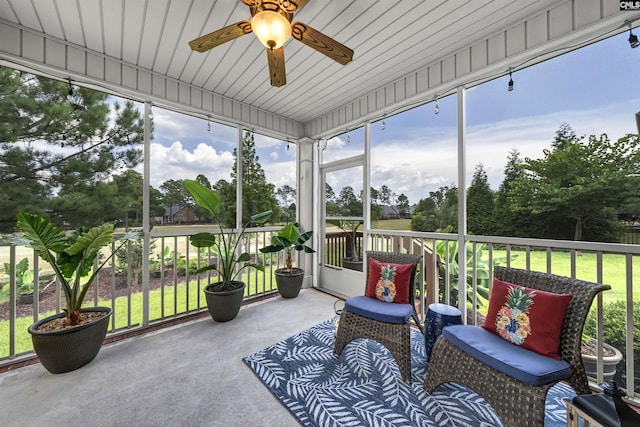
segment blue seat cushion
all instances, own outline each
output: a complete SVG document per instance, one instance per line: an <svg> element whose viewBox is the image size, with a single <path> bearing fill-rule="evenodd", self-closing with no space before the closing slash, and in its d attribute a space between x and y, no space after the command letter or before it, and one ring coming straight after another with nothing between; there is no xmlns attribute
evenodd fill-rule
<svg viewBox="0 0 640 427"><path fill-rule="evenodd" d="M413 307L409 304L391 303L382 301L365 296L356 296L346 300L345 305L346 310L355 314L382 322L402 324L407 322L413 313Z"/></svg>
<svg viewBox="0 0 640 427"><path fill-rule="evenodd" d="M452 325L443 328L443 335L445 339L469 355L489 366L511 377L530 385L539 386L570 377L571 371L569 363L563 360L556 360L539 354L509 342L481 327L468 325Z"/></svg>

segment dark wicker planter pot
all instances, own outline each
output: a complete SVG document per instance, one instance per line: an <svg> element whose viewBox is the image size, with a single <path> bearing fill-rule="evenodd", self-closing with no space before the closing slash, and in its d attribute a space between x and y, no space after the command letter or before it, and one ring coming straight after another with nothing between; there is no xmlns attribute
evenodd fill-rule
<svg viewBox="0 0 640 427"><path fill-rule="evenodd" d="M63 330L50 332L41 332L35 331L38 327L54 319L64 317L64 313L57 314L38 321L29 327L28 331L31 335L34 349L42 365L51 373L58 374L75 370L87 364L93 360L99 351L104 341L108 328L109 320L113 310L108 307L83 308L82 312L105 312L104 316L87 324Z"/></svg>
<svg viewBox="0 0 640 427"><path fill-rule="evenodd" d="M363 260L354 261L346 258L344 258L343 261L343 268L349 269L357 271L363 271Z"/></svg>
<svg viewBox="0 0 640 427"><path fill-rule="evenodd" d="M287 268L284 268L275 270L276 281L279 293L284 298L294 298L298 296L302 286L304 275L304 270L297 268L293 268L291 273L287 273Z"/></svg>
<svg viewBox="0 0 640 427"><path fill-rule="evenodd" d="M20 294L18 299L19 303L20 304L24 305L28 305L33 304L34 300L33 295L33 293L29 294ZM39 300L41 300L43 295L42 293L39 293Z"/></svg>
<svg viewBox="0 0 640 427"><path fill-rule="evenodd" d="M207 304L209 313L213 320L217 322L226 322L232 320L237 316L243 301L246 284L242 282L235 281L231 283L238 284L238 288L228 291L223 291L211 290L220 284L218 283L213 283L206 286L203 290L205 294Z"/></svg>

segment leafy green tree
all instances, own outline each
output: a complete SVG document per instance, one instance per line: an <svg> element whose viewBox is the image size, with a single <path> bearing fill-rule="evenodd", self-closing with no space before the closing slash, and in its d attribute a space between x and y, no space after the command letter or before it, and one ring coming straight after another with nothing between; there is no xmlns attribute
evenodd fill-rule
<svg viewBox="0 0 640 427"><path fill-rule="evenodd" d="M122 225L126 228L130 227L129 218L133 216L135 225L140 225L142 221L143 195L143 176L139 173L133 170L128 170L119 175L115 175L113 183L117 188L117 195L115 199L117 205L123 207Z"/></svg>
<svg viewBox="0 0 640 427"><path fill-rule="evenodd" d="M286 223L295 220L296 216L296 195L297 197L296 189L286 184L277 189L276 193L276 197L281 211L280 220Z"/></svg>
<svg viewBox="0 0 640 427"><path fill-rule="evenodd" d="M567 122L562 122L558 130L556 131L556 135L553 140L551 145L554 150L561 150L565 148L568 143L574 142L578 142L579 140L574 131Z"/></svg>
<svg viewBox="0 0 640 427"><path fill-rule="evenodd" d="M165 209L163 203L163 196L161 191L151 186L149 190L150 190L149 199L149 212L152 217L160 217L164 216Z"/></svg>
<svg viewBox="0 0 640 427"><path fill-rule="evenodd" d="M256 153L254 136L252 132L246 130L242 143L242 224L246 223L250 217L264 211L273 210L275 218L279 217L278 204L275 195L275 186L267 182L265 174L259 161L259 157ZM237 173L237 161L234 161L231 176L231 183L222 182L218 181L214 189L218 191L222 204L225 208L219 215L225 227L234 227L236 220L236 199ZM237 149L234 149L233 156L237 159Z"/></svg>
<svg viewBox="0 0 640 427"><path fill-rule="evenodd" d="M523 161L518 150L514 148L510 152L507 158L507 163L504 170L504 178L496 194L494 210L494 216L496 223L496 234L504 236L519 237L531 236L535 234L530 231L534 222L534 218L529 211L522 209L517 205L517 201L512 192L516 181L525 175L522 167Z"/></svg>
<svg viewBox="0 0 640 427"><path fill-rule="evenodd" d="M554 149L544 151L544 157L540 159L526 159L523 167L524 175L515 182L514 193L522 210L528 210L537 217L540 228L540 235L534 237L546 237L564 239L601 241L616 241L618 229L617 214L621 208L631 200L640 197L636 189L640 187L638 168L640 161L640 135L629 134L616 141L610 141L607 135L576 138L571 136L563 141L554 141Z"/></svg>
<svg viewBox="0 0 640 427"><path fill-rule="evenodd" d="M339 215L344 216L362 216L363 212L362 200L355 194L353 188L350 186L345 186L340 192L336 200L336 203L338 207Z"/></svg>
<svg viewBox="0 0 640 427"><path fill-rule="evenodd" d="M221 179L213 185L212 189L217 191L222 204L226 208L218 213L217 217L223 221L222 226L231 228L235 223L235 216L236 186L223 179ZM229 206L228 210L226 207Z"/></svg>
<svg viewBox="0 0 640 427"><path fill-rule="evenodd" d="M107 94L84 88L72 87L67 83L32 75L0 66L0 204L3 208L0 213L0 230L7 231L13 229L19 209L45 214L58 224L66 223L72 226L93 225L122 217L120 207L113 204L99 215L75 210L79 207L99 206L107 201L101 198L114 196L104 186L118 169L131 168L140 163L142 154L139 146L143 141L143 119L133 103L128 101L123 104L114 101ZM63 200L53 201L62 196Z"/></svg>
<svg viewBox="0 0 640 427"><path fill-rule="evenodd" d="M482 163L477 163L471 184L467 190L467 224L469 233L479 235L492 235L495 229L494 214L494 193L491 189L488 182L488 177Z"/></svg>
<svg viewBox="0 0 640 427"><path fill-rule="evenodd" d="M457 186L442 186L436 191L430 192L428 198L420 200L416 206L411 222L411 229L414 231L442 231L448 228L452 232L457 232Z"/></svg>
<svg viewBox="0 0 640 427"><path fill-rule="evenodd" d="M212 187L210 182L206 176L202 174L198 174L195 180L206 188L211 189Z"/></svg>
<svg viewBox="0 0 640 427"><path fill-rule="evenodd" d="M326 183L325 186L326 213L329 216L333 216L338 215L338 207L336 201L335 191L333 189L330 184Z"/></svg>
<svg viewBox="0 0 640 427"><path fill-rule="evenodd" d="M163 195L163 199L165 207L169 208L169 215L172 217L180 208L188 205L191 199L190 196L182 184L184 180L177 180L171 179L161 183L160 190Z"/></svg>
<svg viewBox="0 0 640 427"><path fill-rule="evenodd" d="M371 221L377 221L383 217L383 211L379 201L379 196L380 194L378 190L370 186L370 207Z"/></svg>
<svg viewBox="0 0 640 427"><path fill-rule="evenodd" d="M395 204L395 195L387 185L382 185L379 192L379 197L380 203L384 206L391 206Z"/></svg>
<svg viewBox="0 0 640 427"><path fill-rule="evenodd" d="M403 193L397 197L398 209L399 216L402 218L407 218L409 215L410 206L408 197Z"/></svg>

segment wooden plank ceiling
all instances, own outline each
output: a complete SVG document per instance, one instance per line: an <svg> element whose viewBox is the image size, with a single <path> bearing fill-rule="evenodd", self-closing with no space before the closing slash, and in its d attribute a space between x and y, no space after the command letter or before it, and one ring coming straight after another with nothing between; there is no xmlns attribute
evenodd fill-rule
<svg viewBox="0 0 640 427"><path fill-rule="evenodd" d="M560 0L310 0L294 17L355 50L354 60L344 67L292 38L285 45L287 84L281 88L270 87L266 50L252 33L203 53L193 52L186 43L197 37L251 16L248 6L238 0L0 0L0 19L65 41L86 49L183 82L301 123L306 123L460 50L501 32L556 5L568 3Z"/></svg>

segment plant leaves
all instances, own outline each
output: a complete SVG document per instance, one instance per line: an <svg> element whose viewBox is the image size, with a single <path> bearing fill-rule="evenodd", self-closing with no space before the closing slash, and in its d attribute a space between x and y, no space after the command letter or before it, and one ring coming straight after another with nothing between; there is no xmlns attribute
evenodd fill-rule
<svg viewBox="0 0 640 427"><path fill-rule="evenodd" d="M196 181L194 180L183 180L182 183L184 187L191 195L194 199L197 205L207 210L216 218L221 208L221 203L217 194L212 190L205 187Z"/></svg>

